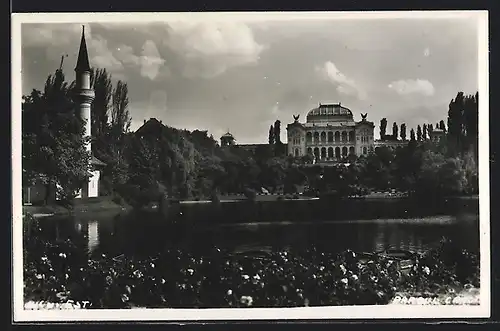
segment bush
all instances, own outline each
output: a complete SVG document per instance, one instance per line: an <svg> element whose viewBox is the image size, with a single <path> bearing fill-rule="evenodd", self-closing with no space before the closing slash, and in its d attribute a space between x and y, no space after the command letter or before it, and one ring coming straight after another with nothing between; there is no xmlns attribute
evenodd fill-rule
<svg viewBox="0 0 500 331"><path fill-rule="evenodd" d="M172 308L189 307L281 307L370 304L388 304L399 290L423 291L434 290L447 285L475 283L479 278L478 259L473 253L466 253L447 242L425 254L416 255L413 268L408 276L402 277L397 265L393 260L380 256L361 263L358 255L349 250L339 254L318 250L314 247L303 250L272 251L263 258L257 259L241 256L236 257L228 251L214 247L206 249L203 255L183 249L168 249L149 259L141 260L126 256L121 259L112 259L103 254L90 258L69 241L58 242L56 246L40 240L38 236L32 236L26 242L27 250L24 267L26 287L25 300L39 299L60 302L71 300L78 302L89 301L92 308L168 307ZM32 231L38 231L36 225Z"/></svg>

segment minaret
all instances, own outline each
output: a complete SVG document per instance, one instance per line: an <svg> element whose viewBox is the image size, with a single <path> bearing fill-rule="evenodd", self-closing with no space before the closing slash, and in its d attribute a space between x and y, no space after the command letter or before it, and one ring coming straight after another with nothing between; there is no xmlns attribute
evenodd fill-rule
<svg viewBox="0 0 500 331"><path fill-rule="evenodd" d="M75 93L73 97L77 113L85 122L85 131L84 136L91 138L91 105L95 97L94 89L91 89L90 78L91 70L89 62L88 53L85 38L85 30L83 25L80 47L77 62L75 69L76 74L75 81L76 79ZM91 142L89 141L86 147L89 152L91 152Z"/></svg>
<svg viewBox="0 0 500 331"><path fill-rule="evenodd" d="M75 79L76 83L73 98L75 105L75 110L80 118L84 120L85 124L84 137L88 138L86 148L89 153L92 153L91 140L91 104L95 97L94 89L91 89L90 78L91 70L88 57L88 53L85 38L85 31L83 25L81 40L75 72L76 72ZM99 171L92 171L92 176L87 183L83 185L81 192L78 197L85 198L98 195L98 194L95 188L98 184L99 176Z"/></svg>

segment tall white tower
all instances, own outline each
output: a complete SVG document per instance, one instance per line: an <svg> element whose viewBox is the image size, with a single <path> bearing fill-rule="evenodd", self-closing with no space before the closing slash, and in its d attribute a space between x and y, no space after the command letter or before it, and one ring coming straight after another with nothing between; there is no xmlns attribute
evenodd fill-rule
<svg viewBox="0 0 500 331"><path fill-rule="evenodd" d="M81 118L85 121L85 137L90 138L91 136L91 105L95 97L94 91L91 87L90 80L91 69L88 57L88 53L85 38L85 30L83 25L80 47L77 62L75 69L76 75L76 85L74 97L77 112ZM91 141L87 145L87 150L91 153Z"/></svg>
<svg viewBox="0 0 500 331"><path fill-rule="evenodd" d="M92 153L92 144L90 139L91 135L91 105L95 97L95 93L91 86L90 79L91 71L85 37L85 30L83 25L81 40L76 67L75 68L76 75L75 80L76 81L75 92L73 96L77 113L85 122L85 126L84 137L89 138L86 148L89 153ZM80 198L94 197L98 197L98 192L100 172L94 168L97 160L92 155L90 164L91 168L91 176L88 183L83 186L79 196Z"/></svg>

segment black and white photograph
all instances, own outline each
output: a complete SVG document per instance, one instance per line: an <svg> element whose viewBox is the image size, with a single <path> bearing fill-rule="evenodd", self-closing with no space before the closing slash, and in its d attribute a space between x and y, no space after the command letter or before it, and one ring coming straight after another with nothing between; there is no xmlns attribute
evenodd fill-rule
<svg viewBox="0 0 500 331"><path fill-rule="evenodd" d="M368 11L364 12L108 13L12 14L13 301L15 321L171 321L405 318L465 318L490 316L488 15L486 11Z"/></svg>

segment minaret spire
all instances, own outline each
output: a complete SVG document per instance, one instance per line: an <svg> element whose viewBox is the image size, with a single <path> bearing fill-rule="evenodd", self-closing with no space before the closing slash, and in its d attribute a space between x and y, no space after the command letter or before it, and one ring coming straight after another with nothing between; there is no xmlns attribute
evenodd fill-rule
<svg viewBox="0 0 500 331"><path fill-rule="evenodd" d="M82 25L82 33L81 40L78 57L76 66L75 71L78 72L90 72L90 65L89 61L88 54L85 37L85 27L86 26Z"/></svg>

